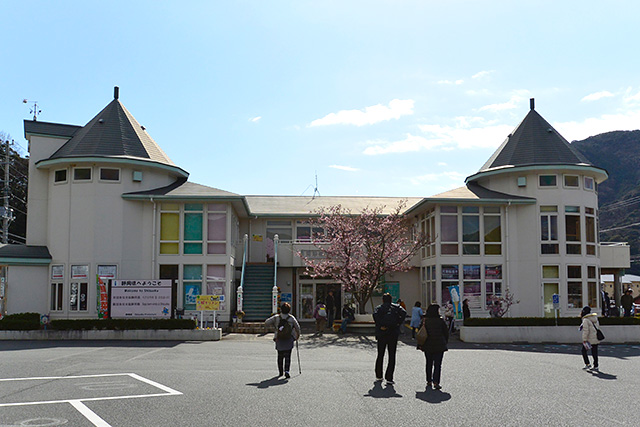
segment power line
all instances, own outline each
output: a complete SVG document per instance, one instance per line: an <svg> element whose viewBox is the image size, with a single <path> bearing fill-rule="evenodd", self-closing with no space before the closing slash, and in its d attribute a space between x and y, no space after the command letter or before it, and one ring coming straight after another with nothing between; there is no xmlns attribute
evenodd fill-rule
<svg viewBox="0 0 640 427"><path fill-rule="evenodd" d="M600 212L625 207L640 202L640 196L636 196L629 199L623 200L616 202L600 207Z"/></svg>
<svg viewBox="0 0 640 427"><path fill-rule="evenodd" d="M600 230L600 233L602 233L616 230L628 228L640 225L640 222L637 223L629 224L628 225L610 228L611 229Z"/></svg>

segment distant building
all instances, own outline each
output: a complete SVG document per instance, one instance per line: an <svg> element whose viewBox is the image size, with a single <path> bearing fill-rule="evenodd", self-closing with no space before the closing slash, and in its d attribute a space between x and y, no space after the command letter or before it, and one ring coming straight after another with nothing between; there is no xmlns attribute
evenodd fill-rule
<svg viewBox="0 0 640 427"><path fill-rule="evenodd" d="M508 290L521 302L510 309L513 316L552 316L552 295L560 295L560 316L577 316L584 305L598 307L601 264L597 217L598 204L597 185L607 178L607 172L584 159L534 108L533 99L529 113L484 165L459 188L427 198L361 197L245 196L190 182L187 171L174 164L119 100L117 88L113 100L84 127L26 120L24 124L30 155L28 204L27 245L7 245L0 248L3 282L3 309L5 313L30 312L49 313L52 318L97 318L100 279L172 279L174 293L171 310L194 314L196 294L221 295L224 299L219 313L221 322L231 321L236 309L237 289L242 282L245 320L264 320L271 312L271 289L276 281L282 301L291 301L298 318L310 319L315 303L333 289L340 305L348 297L336 283L307 276L298 251L312 257L317 250L311 242L310 212L319 207L340 204L356 213L366 206L393 209L401 199L407 200L406 214L433 239L414 260L415 269L385 277L385 289L408 302L441 303L450 300L450 286L457 286L462 299L469 299L473 316L488 316L487 300ZM279 235L277 267L274 263L274 235ZM628 265L628 249L621 265Z"/></svg>

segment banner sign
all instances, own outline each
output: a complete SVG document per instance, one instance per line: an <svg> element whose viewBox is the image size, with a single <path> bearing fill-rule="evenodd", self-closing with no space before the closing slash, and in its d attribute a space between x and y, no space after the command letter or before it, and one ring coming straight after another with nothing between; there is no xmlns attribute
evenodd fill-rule
<svg viewBox="0 0 640 427"><path fill-rule="evenodd" d="M166 280L111 280L111 283L109 295L111 318L171 318L172 283L170 279Z"/></svg>
<svg viewBox="0 0 640 427"><path fill-rule="evenodd" d="M220 309L220 295L198 295L196 298L196 310L201 311L216 311Z"/></svg>

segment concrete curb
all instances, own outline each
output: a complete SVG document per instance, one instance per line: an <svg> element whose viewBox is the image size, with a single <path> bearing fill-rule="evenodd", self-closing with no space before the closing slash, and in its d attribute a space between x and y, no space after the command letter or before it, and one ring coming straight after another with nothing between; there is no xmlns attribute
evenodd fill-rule
<svg viewBox="0 0 640 427"><path fill-rule="evenodd" d="M164 340L179 341L217 341L222 339L222 329L218 328L217 329L197 330L83 330L61 331L47 330L25 331L0 331L0 340L143 340L147 341L154 340L160 341Z"/></svg>
<svg viewBox="0 0 640 427"><path fill-rule="evenodd" d="M460 326L460 341L474 343L512 343L516 342L537 343L558 343L573 344L582 342L581 334L577 326L512 326L504 327ZM603 343L609 344L640 343L640 326L634 325L605 325L600 328L606 337Z"/></svg>

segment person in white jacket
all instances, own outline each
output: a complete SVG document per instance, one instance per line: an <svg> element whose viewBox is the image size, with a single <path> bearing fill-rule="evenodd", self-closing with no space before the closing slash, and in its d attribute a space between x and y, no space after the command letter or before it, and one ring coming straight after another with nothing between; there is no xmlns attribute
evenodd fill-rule
<svg viewBox="0 0 640 427"><path fill-rule="evenodd" d="M583 369L588 370L592 369L596 372L599 368L598 357L598 351L599 341L597 337L597 327L599 330L599 325L597 313L591 313L591 309L589 306L585 306L581 312L582 322L580 328L582 335L582 345L581 350L585 366ZM587 352L590 348L593 359L593 368L590 363Z"/></svg>

